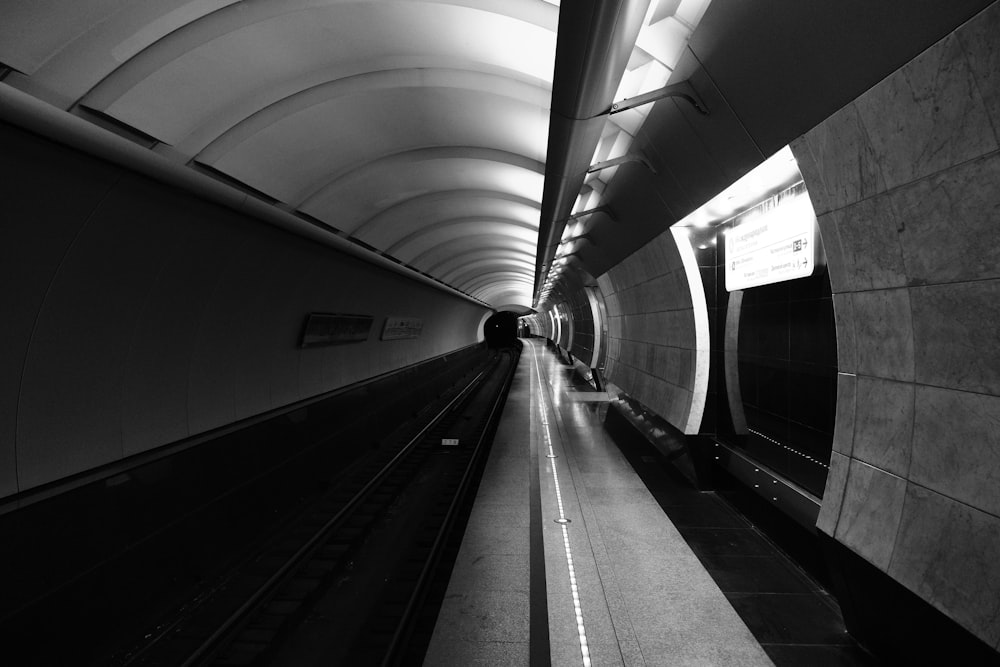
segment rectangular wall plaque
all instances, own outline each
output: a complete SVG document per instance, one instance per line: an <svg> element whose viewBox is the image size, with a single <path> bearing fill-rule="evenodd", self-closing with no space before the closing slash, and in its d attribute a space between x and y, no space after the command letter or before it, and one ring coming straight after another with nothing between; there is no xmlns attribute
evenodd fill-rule
<svg viewBox="0 0 1000 667"><path fill-rule="evenodd" d="M387 317L385 321L381 337L381 341L389 340L412 339L420 337L422 329L422 320L417 318L407 317Z"/></svg>
<svg viewBox="0 0 1000 667"><path fill-rule="evenodd" d="M725 238L726 264L725 278L727 292L811 276L816 265L816 219L807 195L798 195L747 222L739 224L728 231Z"/></svg>
<svg viewBox="0 0 1000 667"><path fill-rule="evenodd" d="M312 313L307 316L300 344L301 348L315 347L365 341L368 337L373 321L373 317L364 315Z"/></svg>

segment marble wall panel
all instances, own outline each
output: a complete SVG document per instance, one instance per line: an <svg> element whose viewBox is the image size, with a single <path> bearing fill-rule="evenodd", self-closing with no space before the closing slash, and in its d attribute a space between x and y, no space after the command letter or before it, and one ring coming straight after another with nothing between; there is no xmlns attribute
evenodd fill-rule
<svg viewBox="0 0 1000 667"><path fill-rule="evenodd" d="M694 387L696 370L695 359L697 352L692 349L677 349L678 361L678 366L676 382L679 386L690 389Z"/></svg>
<svg viewBox="0 0 1000 667"><path fill-rule="evenodd" d="M621 265L618 265L609 272L612 276L619 293L627 289L631 286L631 280L626 267Z"/></svg>
<svg viewBox="0 0 1000 667"><path fill-rule="evenodd" d="M805 157L804 164L814 167L803 175L811 177L807 182L817 215L840 208L885 191L886 185L878 161L878 155L870 139L862 117L854 102L842 108L805 136L805 143L809 150L808 154L800 150ZM799 154L793 144L793 152L798 159Z"/></svg>
<svg viewBox="0 0 1000 667"><path fill-rule="evenodd" d="M990 280L913 288L910 293L913 310L913 340L916 359L916 380L920 383L986 393L1000 396L1000 345L996 345L1000 322L1000 280Z"/></svg>
<svg viewBox="0 0 1000 667"><path fill-rule="evenodd" d="M655 279L643 284L641 292L643 302L645 303L645 309L649 312L659 311L669 309L671 304L671 287L669 284L669 279L665 276L660 276Z"/></svg>
<svg viewBox="0 0 1000 667"><path fill-rule="evenodd" d="M838 367L841 372L855 373L857 369L857 339L855 331L855 318L853 300L853 294L833 294L833 302L837 341Z"/></svg>
<svg viewBox="0 0 1000 667"><path fill-rule="evenodd" d="M659 274L666 273L678 267L683 266L681 260L673 241L671 233L666 233L658 236L651 241L648 246L654 255Z"/></svg>
<svg viewBox="0 0 1000 667"><path fill-rule="evenodd" d="M642 302L637 290L634 285L620 293L621 297L622 310L623 314L630 315L634 315L642 312Z"/></svg>
<svg viewBox="0 0 1000 667"><path fill-rule="evenodd" d="M607 380L619 386L622 390L627 392L629 387L633 385L632 378L634 371L632 367L622 364L619 361L606 366L606 374Z"/></svg>
<svg viewBox="0 0 1000 667"><path fill-rule="evenodd" d="M994 3L980 14L957 31L959 39L990 118L998 140L1000 140L1000 40L996 39L1000 32L1000 3Z"/></svg>
<svg viewBox="0 0 1000 667"><path fill-rule="evenodd" d="M1000 217L1000 153L993 153L982 158L964 163L893 191L891 195L895 209L899 216L899 226L905 230L900 236L907 275L910 285L949 282L1000 277L1000 244L989 240L995 239Z"/></svg>
<svg viewBox="0 0 1000 667"><path fill-rule="evenodd" d="M654 373L658 376L669 380L675 375L676 371L672 362L670 351L672 348L658 344L654 349Z"/></svg>
<svg viewBox="0 0 1000 667"><path fill-rule="evenodd" d="M809 186L808 193L815 212L820 218L832 210L829 201L818 162L809 145L808 137L813 136L823 124L814 130L793 140L789 145L795 158L804 180Z"/></svg>
<svg viewBox="0 0 1000 667"><path fill-rule="evenodd" d="M675 343L670 329L672 312L668 311L663 311L650 314L651 327L650 334L650 341L663 345L674 345Z"/></svg>
<svg viewBox="0 0 1000 667"><path fill-rule="evenodd" d="M835 294L849 291L849 280L850 276L844 258L844 254L841 244L839 228L841 215L839 211L831 211L817 217L820 234L826 254L831 285L831 291ZM812 198L812 190L810 189L809 193Z"/></svg>
<svg viewBox="0 0 1000 667"><path fill-rule="evenodd" d="M662 264L665 271L683 270L683 262L671 232L667 232L656 237L651 244L657 251L662 259Z"/></svg>
<svg viewBox="0 0 1000 667"><path fill-rule="evenodd" d="M637 260L634 254L623 264L622 268L624 272L623 287L627 289L631 288L640 283L648 280L649 276L641 261Z"/></svg>
<svg viewBox="0 0 1000 667"><path fill-rule="evenodd" d="M605 298L617 290L609 273L607 272L597 277L597 283L602 294Z"/></svg>
<svg viewBox="0 0 1000 667"><path fill-rule="evenodd" d="M857 372L866 375L912 381L914 376L914 337L909 294L905 288L854 293L852 297L854 313L854 325L857 347Z"/></svg>
<svg viewBox="0 0 1000 667"><path fill-rule="evenodd" d="M831 455L829 472L827 478L819 514L817 518L817 528L830 536L834 535L841 510L847 481L850 459L834 451Z"/></svg>
<svg viewBox="0 0 1000 667"><path fill-rule="evenodd" d="M875 86L855 102L875 152L886 186L890 189L929 175L997 149L997 141L982 97L957 36L953 34L931 47L900 70Z"/></svg>
<svg viewBox="0 0 1000 667"><path fill-rule="evenodd" d="M679 282L677 272L669 272L659 277L655 282L654 288L658 293L656 297L656 302L661 305L658 309L667 310L674 310L682 307L685 302L684 295L688 288L686 282Z"/></svg>
<svg viewBox="0 0 1000 667"><path fill-rule="evenodd" d="M669 310L681 308L690 298L686 280L686 276L675 271L670 271L662 275L659 279L657 285L657 289L661 291L659 298L663 301L663 309Z"/></svg>
<svg viewBox="0 0 1000 667"><path fill-rule="evenodd" d="M609 270L608 274L615 287L615 292L620 292L628 286L622 284L624 273L623 269L618 265Z"/></svg>
<svg viewBox="0 0 1000 667"><path fill-rule="evenodd" d="M662 272L662 268L657 260L656 256L648 244L635 252L629 259L630 264L634 267L634 271L640 282L646 281Z"/></svg>
<svg viewBox="0 0 1000 667"><path fill-rule="evenodd" d="M847 277L847 290L856 291L901 287L907 285L907 277L900 238L901 222L893 207L892 198L883 194L866 199L841 209L837 214L838 234L841 246L840 269Z"/></svg>
<svg viewBox="0 0 1000 667"><path fill-rule="evenodd" d="M835 538L884 571L888 569L898 525L901 517L906 487L906 480L852 458L850 465L839 521L836 528Z"/></svg>
<svg viewBox="0 0 1000 667"><path fill-rule="evenodd" d="M640 339L640 334L641 322L644 317L640 314L627 314L622 316L623 331L622 340L632 341L636 341Z"/></svg>
<svg viewBox="0 0 1000 667"><path fill-rule="evenodd" d="M817 214L830 266L838 344L838 412L828 484L817 525L994 646L1000 646L1000 462L1000 348L995 331L1000 330L1000 244L995 243L1000 215L1000 39L1000 2L996 2L952 35L936 44L792 144Z"/></svg>
<svg viewBox="0 0 1000 667"><path fill-rule="evenodd" d="M640 369L634 368L631 375L632 384L630 393L645 404L654 407L653 404L654 393L651 389L651 377L645 372Z"/></svg>
<svg viewBox="0 0 1000 667"><path fill-rule="evenodd" d="M914 417L914 384L904 383L858 375L856 383L855 433L852 456L871 465L902 477L907 477L910 464Z"/></svg>
<svg viewBox="0 0 1000 667"><path fill-rule="evenodd" d="M914 428L913 451L909 477L914 482L1000 517L1000 397L925 386L916 386L916 418Z"/></svg>
<svg viewBox="0 0 1000 667"><path fill-rule="evenodd" d="M681 309L689 309L693 308L692 294L685 270L681 268L673 270L673 279L676 286L672 293L675 297L674 307ZM703 294L699 291L699 298L703 298Z"/></svg>
<svg viewBox="0 0 1000 667"><path fill-rule="evenodd" d="M891 576L991 645L996 647L1000 641L1000 567L1000 519L912 483L907 486L905 506L896 546L889 569Z"/></svg>
<svg viewBox="0 0 1000 667"><path fill-rule="evenodd" d="M609 316L608 321L609 338L616 341L622 337L622 316Z"/></svg>
<svg viewBox="0 0 1000 667"><path fill-rule="evenodd" d="M857 390L857 378L854 374L838 373L837 403L835 428L832 448L834 452L847 456L852 454L854 442L856 402Z"/></svg>
<svg viewBox="0 0 1000 667"><path fill-rule="evenodd" d="M648 373L652 373L652 369L654 368L655 350L655 345L647 342L641 345L641 361L639 368Z"/></svg>
<svg viewBox="0 0 1000 667"><path fill-rule="evenodd" d="M627 343L622 345L619 360L622 363L635 368L643 368L644 357L643 350L643 345L629 340Z"/></svg>
<svg viewBox="0 0 1000 667"><path fill-rule="evenodd" d="M665 340L663 326L665 319L665 312L649 312L645 314L644 319L646 324L644 340L651 343L660 344L665 344Z"/></svg>
<svg viewBox="0 0 1000 667"><path fill-rule="evenodd" d="M669 312L669 326L670 344L681 348L690 349L694 349L696 344L696 336L693 311L689 310L680 310Z"/></svg>
<svg viewBox="0 0 1000 667"><path fill-rule="evenodd" d="M630 307L630 290L624 289L615 293L612 298L615 304L615 309L614 313L617 315L624 315L631 312Z"/></svg>
<svg viewBox="0 0 1000 667"><path fill-rule="evenodd" d="M660 378L651 376L647 376L645 387L646 400L642 401L659 412L666 406L670 405L674 395L674 387Z"/></svg>
<svg viewBox="0 0 1000 667"><path fill-rule="evenodd" d="M609 318L618 317L621 313L621 307L619 298L617 293L605 294L605 303Z"/></svg>

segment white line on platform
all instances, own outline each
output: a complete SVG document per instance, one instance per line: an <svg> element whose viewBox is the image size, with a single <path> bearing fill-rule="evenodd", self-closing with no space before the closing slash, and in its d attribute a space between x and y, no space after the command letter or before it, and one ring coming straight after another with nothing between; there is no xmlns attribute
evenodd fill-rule
<svg viewBox="0 0 1000 667"><path fill-rule="evenodd" d="M562 497L549 427L547 407L547 395L543 386L536 353L534 346L531 346L532 354L539 391L539 409L544 438L552 473L558 509L558 516L557 523L561 523L562 534L565 553L582 656L582 664L586 667L591 667L591 662L588 642L584 622L580 595L573 560L568 529L569 520L565 515Z"/></svg>

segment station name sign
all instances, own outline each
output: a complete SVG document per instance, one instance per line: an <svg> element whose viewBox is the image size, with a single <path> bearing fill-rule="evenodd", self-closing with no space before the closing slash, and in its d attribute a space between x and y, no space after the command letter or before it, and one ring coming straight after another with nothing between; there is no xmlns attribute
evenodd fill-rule
<svg viewBox="0 0 1000 667"><path fill-rule="evenodd" d="M419 338L422 331L423 323L421 319L412 317L387 317L384 324L381 336L381 340L393 340L412 339Z"/></svg>
<svg viewBox="0 0 1000 667"><path fill-rule="evenodd" d="M807 194L795 196L781 202L773 208L727 231L725 238L725 274L726 288L729 292L811 276L816 266L816 218Z"/></svg>

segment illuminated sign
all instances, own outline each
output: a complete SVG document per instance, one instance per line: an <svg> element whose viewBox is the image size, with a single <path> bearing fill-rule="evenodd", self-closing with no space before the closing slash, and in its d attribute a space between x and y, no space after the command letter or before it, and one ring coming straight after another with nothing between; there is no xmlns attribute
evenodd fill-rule
<svg viewBox="0 0 1000 667"><path fill-rule="evenodd" d="M733 291L805 277L812 275L816 262L816 228L815 215L807 194L800 194L782 201L774 207L728 230L725 236L726 268L725 274L727 291Z"/></svg>

